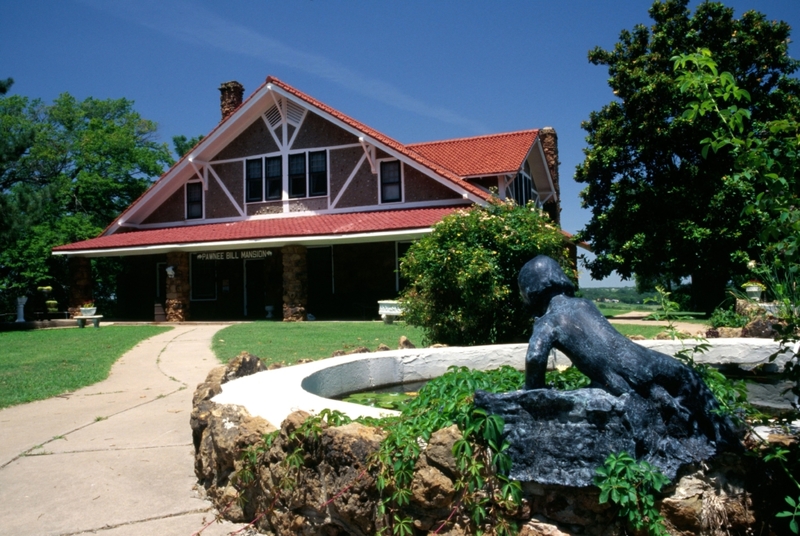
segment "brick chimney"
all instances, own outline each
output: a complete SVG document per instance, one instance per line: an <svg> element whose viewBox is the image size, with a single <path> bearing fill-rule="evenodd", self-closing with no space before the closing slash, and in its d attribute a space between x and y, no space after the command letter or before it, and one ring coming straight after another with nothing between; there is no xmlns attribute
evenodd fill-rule
<svg viewBox="0 0 800 536"><path fill-rule="evenodd" d="M561 210L560 195L559 173L558 146L557 135L553 127L543 127L539 132L543 150L553 183L557 198L555 202L551 201L545 204L543 208L550 216L552 221L560 226L560 214Z"/></svg>
<svg viewBox="0 0 800 536"><path fill-rule="evenodd" d="M219 89L221 93L220 100L220 104L222 120L226 119L232 112L242 104L244 88L238 81L230 81L228 82L222 83Z"/></svg>

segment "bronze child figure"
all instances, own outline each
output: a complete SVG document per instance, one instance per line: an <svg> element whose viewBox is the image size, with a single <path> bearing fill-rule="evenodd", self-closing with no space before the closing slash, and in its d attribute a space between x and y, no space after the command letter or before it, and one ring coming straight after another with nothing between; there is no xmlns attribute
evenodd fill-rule
<svg viewBox="0 0 800 536"><path fill-rule="evenodd" d="M540 255L528 262L520 272L518 281L523 300L531 307L535 320L526 356L526 389L546 388L545 373L550 352L554 347L564 353L581 372L590 378L593 387L602 389L616 396L635 394L658 405L665 417L665 424L675 431L682 429L687 433L698 432L715 442L718 449L728 447L734 448L739 445L731 420L719 413L719 404L700 376L693 370L676 359L636 344L615 330L590 301L574 297L575 287L554 259Z"/></svg>

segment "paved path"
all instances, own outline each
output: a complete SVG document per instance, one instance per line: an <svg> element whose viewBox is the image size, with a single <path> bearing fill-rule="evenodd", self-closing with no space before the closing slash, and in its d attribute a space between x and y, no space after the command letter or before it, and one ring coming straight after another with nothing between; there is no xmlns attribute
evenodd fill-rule
<svg viewBox="0 0 800 536"><path fill-rule="evenodd" d="M151 534L189 536L215 518L210 503L201 499L194 486L193 451L189 422L192 393L211 368L218 364L210 349L211 338L224 324L178 325L167 332L144 341L123 356L113 367L107 380L71 393L46 400L0 410L0 534L29 535L59 535L98 534L104 536L127 536ZM212 536L228 534L241 526L213 523L201 535Z"/></svg>
<svg viewBox="0 0 800 536"><path fill-rule="evenodd" d="M627 324L668 327L668 321L643 320L650 313L634 311L629 313L622 314L608 319L611 323L622 324ZM705 336L705 331L711 326L709 325L677 321L672 322L673 326L680 331L684 331L694 335L698 335Z"/></svg>

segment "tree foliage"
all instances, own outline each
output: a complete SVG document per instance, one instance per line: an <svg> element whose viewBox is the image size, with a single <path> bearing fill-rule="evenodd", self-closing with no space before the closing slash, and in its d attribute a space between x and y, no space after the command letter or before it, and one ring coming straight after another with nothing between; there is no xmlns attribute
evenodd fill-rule
<svg viewBox="0 0 800 536"><path fill-rule="evenodd" d="M40 285L53 286L56 299L64 297L63 288L67 281L65 259L51 256L51 247L95 236L148 187L153 178L159 176L171 160L167 146L155 140L156 124L142 118L133 108L133 103L125 99L98 100L91 97L81 102L68 94L63 94L50 104L15 95L0 98L0 211L0 296L7 305L12 297L28 293Z"/></svg>
<svg viewBox="0 0 800 536"><path fill-rule="evenodd" d="M800 149L800 124L795 115L758 124L751 121L751 95L739 86L731 73L719 71L717 63L708 49L700 49L696 54L685 54L674 58L682 91L696 99L690 102L683 116L690 120L705 116L717 121L717 126L707 138L701 140L703 156L720 153L729 153L735 158L735 171L727 181L745 184L756 192L753 200L745 206L745 213L753 215L760 223L763 247L760 257L771 265L792 272L800 270L800 161L797 156Z"/></svg>
<svg viewBox="0 0 800 536"><path fill-rule="evenodd" d="M8 90L14 82L13 78L8 78L4 80L0 80L0 95L6 94Z"/></svg>
<svg viewBox="0 0 800 536"><path fill-rule="evenodd" d="M172 138L174 150L180 159L181 158L203 139L204 135L199 135L188 139L185 135L177 135Z"/></svg>
<svg viewBox="0 0 800 536"><path fill-rule="evenodd" d="M578 236L591 242L597 257L587 265L596 279L615 271L627 279L635 275L645 289L659 283L677 282L691 275L693 307L710 311L723 299L725 285L732 275L746 272L746 263L762 246L764 221L756 212L744 210L755 202L757 194L751 182L728 180L734 172L736 156L725 150L702 155L702 141L710 136L719 122L707 115L683 116L693 97L681 91L672 57L702 48L712 51L721 71L729 72L739 88L751 95L750 120L755 125L794 116L800 111L800 81L789 76L799 65L787 55L790 27L784 22L768 22L764 15L751 10L735 20L732 10L716 2L702 2L692 15L687 8L688 0L668 0L654 3L649 12L655 24L623 31L613 51L596 48L589 53L591 63L607 66L615 100L592 114L582 127L588 132L585 159L576 169L576 180L587 185L581 194L583 205L592 211L591 220Z"/></svg>
<svg viewBox="0 0 800 536"><path fill-rule="evenodd" d="M487 206L458 211L435 225L432 233L413 244L401 263L401 274L409 283L401 295L406 322L424 329L428 341L453 345L471 345L525 341L530 333L531 318L520 297L517 285L517 276L523 264L538 254L546 254L558 260L568 274L575 274L563 234L533 205L522 207L510 202L495 202Z"/></svg>

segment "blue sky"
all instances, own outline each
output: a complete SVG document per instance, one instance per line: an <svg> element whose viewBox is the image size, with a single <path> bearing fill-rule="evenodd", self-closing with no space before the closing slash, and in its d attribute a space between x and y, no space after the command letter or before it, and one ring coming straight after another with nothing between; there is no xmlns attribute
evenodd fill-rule
<svg viewBox="0 0 800 536"><path fill-rule="evenodd" d="M0 78L11 76L16 80L11 92L50 101L64 91L78 98L129 98L141 115L158 123L160 139L168 143L177 134L192 136L209 132L219 121L219 83L235 79L244 84L246 97L270 74L384 133L406 143L551 126L559 133L563 229L575 233L589 220L589 212L581 209L578 194L581 188L572 178L576 165L582 160L585 134L579 123L612 99L605 68L589 65L586 52L596 46L612 48L621 31L638 23L651 24L647 13L651 0L483 1L437 1L231 0L224 2L171 0L32 0L25 2L5 2L0 16ZM783 19L800 32L800 0L726 0L738 15L755 8L771 19ZM790 46L791 57L800 57L797 43ZM619 284L613 277L602 285ZM582 276L582 285L592 284Z"/></svg>

